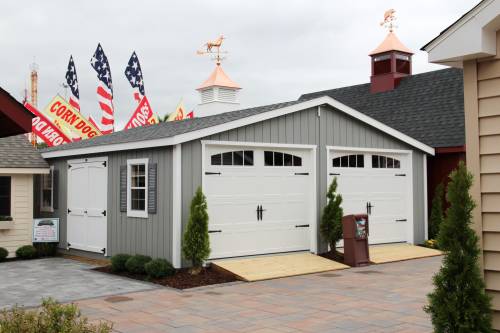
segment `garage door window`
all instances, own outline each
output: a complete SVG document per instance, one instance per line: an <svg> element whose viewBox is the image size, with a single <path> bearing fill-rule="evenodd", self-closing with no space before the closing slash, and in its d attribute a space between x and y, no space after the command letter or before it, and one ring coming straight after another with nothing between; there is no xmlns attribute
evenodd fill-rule
<svg viewBox="0 0 500 333"><path fill-rule="evenodd" d="M364 155L362 154L353 154L349 155L345 155L340 157L335 158L334 157L332 161L332 165L333 167L354 168L364 168Z"/></svg>
<svg viewBox="0 0 500 333"><path fill-rule="evenodd" d="M265 166L302 166L302 158L298 156L281 152L265 151L264 154L264 162Z"/></svg>
<svg viewBox="0 0 500 333"><path fill-rule="evenodd" d="M234 151L215 154L211 155L211 165L239 166L254 166L254 152L246 150L244 151Z"/></svg>
<svg viewBox="0 0 500 333"><path fill-rule="evenodd" d="M391 157L380 155L372 155L372 168L383 168L400 169L401 165L400 160Z"/></svg>
<svg viewBox="0 0 500 333"><path fill-rule="evenodd" d="M146 209L147 195L147 181L148 159L139 159L135 160L127 160L128 169L127 167L128 191L127 216L134 217L140 217L147 218L148 214Z"/></svg>

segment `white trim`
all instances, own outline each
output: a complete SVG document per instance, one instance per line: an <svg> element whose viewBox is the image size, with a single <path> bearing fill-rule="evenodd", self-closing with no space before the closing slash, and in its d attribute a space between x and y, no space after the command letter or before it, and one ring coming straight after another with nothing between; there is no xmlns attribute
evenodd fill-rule
<svg viewBox="0 0 500 333"><path fill-rule="evenodd" d="M50 166L50 172L47 174L43 174L40 179L40 189L39 198L40 202L39 203L41 212L50 212L50 213L54 212L53 204L54 202L54 173L54 165ZM51 176L51 197L50 206L44 206L43 203L44 178L44 177L48 175Z"/></svg>
<svg viewBox="0 0 500 333"><path fill-rule="evenodd" d="M50 173L50 168L0 168L0 174L46 174Z"/></svg>
<svg viewBox="0 0 500 333"><path fill-rule="evenodd" d="M324 96L307 101L301 102L296 104L232 121L202 129L171 137L158 139L137 141L131 142L71 149L66 150L52 151L42 153L43 158L49 158L116 151L139 149L154 147L174 145L181 143L198 139L229 130L296 112L326 104L378 129L387 134L396 138L429 154L434 155L434 149L360 112L343 104L328 96Z"/></svg>
<svg viewBox="0 0 500 333"><path fill-rule="evenodd" d="M173 147L172 177L173 181L173 196L172 201L173 205L172 220L173 218L172 229L172 263L175 268L181 268L181 250L182 228L182 202L181 198L182 194L182 145L178 144Z"/></svg>
<svg viewBox="0 0 500 333"><path fill-rule="evenodd" d="M149 158L141 158L139 159L128 159L127 162L127 217L148 218L148 170ZM134 165L139 165L144 163L145 167L145 205L144 210L132 210L131 207L131 182L130 184L131 166Z"/></svg>
<svg viewBox="0 0 500 333"><path fill-rule="evenodd" d="M427 167L427 155L423 154L423 183L424 195L423 193L424 199L424 240L428 240L428 187L427 180L428 182Z"/></svg>
<svg viewBox="0 0 500 333"><path fill-rule="evenodd" d="M269 147L270 148L280 148L303 149L310 150L311 152L310 156L311 162L310 174L313 180L311 186L311 200L310 204L311 210L310 215L310 247L309 251L316 254L318 253L318 224L317 209L318 205L317 196L317 180L316 157L317 145L291 144L278 144L254 142L243 142L208 140L201 140L202 148L202 189L205 189L205 171L206 165L205 161L206 153L206 145L217 146L239 146L261 148Z"/></svg>
<svg viewBox="0 0 500 333"><path fill-rule="evenodd" d="M108 157L107 156L103 156L101 157L96 157L84 158L68 160L67 163L68 165L72 163L84 163L97 162L101 162L105 161L106 162L108 161Z"/></svg>
<svg viewBox="0 0 500 333"><path fill-rule="evenodd" d="M413 151L411 150L390 149L380 148L364 148L356 147L334 146L326 146L326 178L328 183L328 175L330 165L329 160L329 154L331 150L336 151L349 151L354 152L377 153L390 153L406 155L407 157L407 162L408 166L406 171L408 186L407 197L408 195L409 213L408 211L409 216L407 218L408 222L407 239L406 241L411 244L415 243L414 242L414 207L413 176ZM327 183L327 189L329 184Z"/></svg>

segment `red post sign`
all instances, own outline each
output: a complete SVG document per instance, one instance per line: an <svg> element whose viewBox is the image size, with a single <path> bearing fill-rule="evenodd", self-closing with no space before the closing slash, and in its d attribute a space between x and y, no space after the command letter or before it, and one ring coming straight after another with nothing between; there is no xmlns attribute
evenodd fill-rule
<svg viewBox="0 0 500 333"><path fill-rule="evenodd" d="M36 117L32 119L32 130L36 135L39 138L50 147L60 145L66 143L70 143L71 141L64 133L47 118L34 107L28 103L23 104L29 111L33 113Z"/></svg>

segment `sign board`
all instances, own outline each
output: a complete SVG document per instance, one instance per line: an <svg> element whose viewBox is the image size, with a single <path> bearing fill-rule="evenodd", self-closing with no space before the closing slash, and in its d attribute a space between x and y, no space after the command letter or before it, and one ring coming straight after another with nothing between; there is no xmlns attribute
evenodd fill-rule
<svg viewBox="0 0 500 333"><path fill-rule="evenodd" d="M157 123L157 119L154 115L148 100L144 95L130 119L126 124L125 129L129 129L142 126L145 126Z"/></svg>
<svg viewBox="0 0 500 333"><path fill-rule="evenodd" d="M61 97L62 96L56 95L43 111L43 114L50 119L53 123L58 124L65 130L66 129L73 133L82 139L86 139L102 135L99 130L77 110Z"/></svg>
<svg viewBox="0 0 500 333"><path fill-rule="evenodd" d="M33 233L32 240L34 243L47 242L59 242L59 218L40 218L33 220Z"/></svg>
<svg viewBox="0 0 500 333"><path fill-rule="evenodd" d="M50 147L59 145L65 143L71 142L71 139L67 136L56 126L47 118L28 102L23 105L31 112L36 116L32 120L32 130L36 135L39 138Z"/></svg>

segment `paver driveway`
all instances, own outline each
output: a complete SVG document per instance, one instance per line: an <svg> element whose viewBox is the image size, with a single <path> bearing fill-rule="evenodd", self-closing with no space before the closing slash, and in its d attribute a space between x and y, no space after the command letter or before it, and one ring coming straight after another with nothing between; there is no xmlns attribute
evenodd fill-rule
<svg viewBox="0 0 500 333"><path fill-rule="evenodd" d="M388 264L250 283L241 283L181 292L165 288L127 294L130 299L112 303L104 298L91 299L77 302L91 319L103 319L113 321L117 332L255 332L259 333L274 332L432 332L428 315L423 312L422 308L426 301L426 294L432 289L431 278L440 266L441 256Z"/></svg>
<svg viewBox="0 0 500 333"><path fill-rule="evenodd" d="M60 258L48 258L35 260L7 262L0 264L0 309L12 306L16 304L22 306L36 306L40 304L42 298L49 296L63 302L86 298L130 292L157 288L153 285L96 272L90 271L91 265L72 260Z"/></svg>

